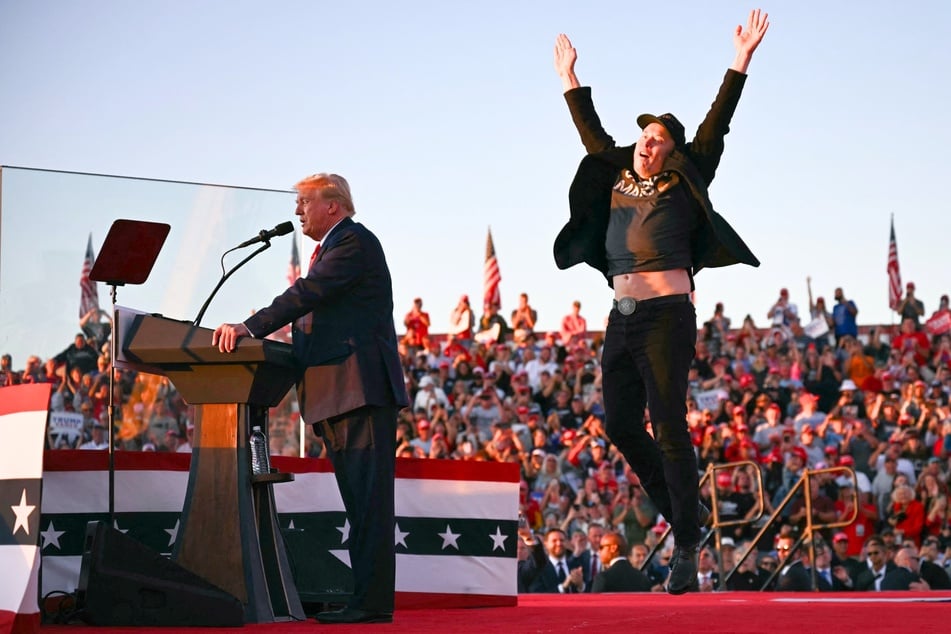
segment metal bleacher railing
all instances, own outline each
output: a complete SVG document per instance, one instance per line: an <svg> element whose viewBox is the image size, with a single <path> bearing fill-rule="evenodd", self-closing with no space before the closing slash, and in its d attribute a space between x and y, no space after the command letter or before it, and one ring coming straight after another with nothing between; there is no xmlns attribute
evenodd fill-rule
<svg viewBox="0 0 951 634"><path fill-rule="evenodd" d="M718 591L726 589L728 581L749 556L755 557L760 543L763 539L774 534L778 525L784 521L784 511L802 495L805 508L804 526L793 546L780 561L776 569L769 576L759 590L763 590L771 585L789 559L804 546L809 549L809 558L812 562L815 557L816 536L821 531L846 526L852 523L857 517L858 502L856 494L857 486L854 471L848 467L833 467L816 470L806 470L772 512L749 543L749 548L738 552L731 568L727 570L722 556L718 557L719 573ZM725 521L720 519L717 486L710 486L711 513L708 522L709 528L700 545L701 549L712 541L717 553L722 553L722 532L724 528L742 525L758 525L766 512L761 470L756 463L749 461L731 463L710 465L700 479L699 485L701 490L709 483L715 483L717 472L724 471L731 472L738 468L753 466L748 472L755 476L756 506L744 517ZM820 522L815 520L813 512L812 483L832 474L844 475L852 480L852 512L850 516L833 522ZM669 525L645 558L642 569L646 568L666 541L671 531ZM811 566L811 580L814 591L818 586L816 568Z"/></svg>

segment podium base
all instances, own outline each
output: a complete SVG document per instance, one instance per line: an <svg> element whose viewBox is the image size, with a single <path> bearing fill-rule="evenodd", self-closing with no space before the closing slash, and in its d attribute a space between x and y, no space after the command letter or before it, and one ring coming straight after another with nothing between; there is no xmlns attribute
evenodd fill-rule
<svg viewBox="0 0 951 634"><path fill-rule="evenodd" d="M77 594L77 602L82 620L90 625L103 626L176 626L239 627L244 625L244 608L237 598L133 539L101 522L88 522Z"/></svg>

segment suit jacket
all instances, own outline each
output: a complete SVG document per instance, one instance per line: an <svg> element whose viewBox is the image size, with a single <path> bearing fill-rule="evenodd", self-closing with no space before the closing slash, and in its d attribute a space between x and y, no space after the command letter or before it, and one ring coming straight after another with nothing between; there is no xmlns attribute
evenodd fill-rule
<svg viewBox="0 0 951 634"><path fill-rule="evenodd" d="M592 559L599 556L589 549L587 549L574 559L574 566L581 566L583 573L585 592L591 592L592 590L593 578L591 574L591 567Z"/></svg>
<svg viewBox="0 0 951 634"><path fill-rule="evenodd" d="M627 168L632 169L634 145L617 148L613 139L603 128L593 105L590 88L584 87L568 91L565 95L574 123L589 154L582 160L569 191L570 220L555 239L554 250L556 265L563 270L583 261L603 273L611 286L605 248L605 239L610 209L612 189L621 170ZM724 146L723 142L747 76L728 69L715 101L691 142L671 152L664 164L663 169L678 173L703 211L703 222L690 242L694 273L705 267L717 267L740 263L758 266L759 262L735 231L713 208L708 196L707 189L715 174Z"/></svg>
<svg viewBox="0 0 951 634"><path fill-rule="evenodd" d="M527 593L532 584L544 568L547 561L547 556L541 542L537 542L532 546L530 558L518 562L517 569L517 593Z"/></svg>
<svg viewBox="0 0 951 634"><path fill-rule="evenodd" d="M843 591L852 590L840 580L834 576L831 567L829 571L831 582L823 578L821 574L816 573L817 585L818 590L822 592ZM812 578L812 571L810 567L807 571L811 584Z"/></svg>
<svg viewBox="0 0 951 634"><path fill-rule="evenodd" d="M891 571L887 572L881 584L881 590L909 590L911 582L921 581L921 577L916 573L906 568L899 566L895 566Z"/></svg>
<svg viewBox="0 0 951 634"><path fill-rule="evenodd" d="M855 579L854 588L858 591L874 591L876 590L874 582L876 578L866 564L864 570L860 571ZM884 571L886 575L897 567L890 561L886 563Z"/></svg>
<svg viewBox="0 0 951 634"><path fill-rule="evenodd" d="M943 567L927 560L922 560L919 571L922 579L927 582L932 590L946 590L951 589L951 579Z"/></svg>
<svg viewBox="0 0 951 634"><path fill-rule="evenodd" d="M605 592L650 592L652 585L646 574L636 568L626 559L618 559L608 568L601 571L594 578L591 591L596 593Z"/></svg>
<svg viewBox="0 0 951 634"><path fill-rule="evenodd" d="M761 568L754 571L738 571L733 573L727 580L726 585L726 589L732 591L760 591L764 589L769 574Z"/></svg>
<svg viewBox="0 0 951 634"><path fill-rule="evenodd" d="M374 234L350 218L344 218L326 237L317 256L304 277L300 278L266 308L260 310L244 322L254 337L262 337L299 318L293 331L293 351L303 367L303 375L297 383L301 413L306 423L316 423L368 405L405 407L409 402L402 374L393 319L392 282L382 247Z"/></svg>
<svg viewBox="0 0 951 634"><path fill-rule="evenodd" d="M775 591L786 592L792 591L797 592L812 591L812 584L811 575L801 561L795 561L783 572L779 575Z"/></svg>
<svg viewBox="0 0 951 634"><path fill-rule="evenodd" d="M528 592L533 593L559 593L558 587L560 583L557 572L554 566L546 554L541 568L529 586ZM566 563L567 569L566 573L579 565L576 559L567 558Z"/></svg>

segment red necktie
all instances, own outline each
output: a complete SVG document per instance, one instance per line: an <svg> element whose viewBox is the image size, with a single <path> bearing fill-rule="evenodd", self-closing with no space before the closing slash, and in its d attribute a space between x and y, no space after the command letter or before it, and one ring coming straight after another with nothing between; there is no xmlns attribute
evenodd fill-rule
<svg viewBox="0 0 951 634"><path fill-rule="evenodd" d="M310 257L309 263L309 267L312 266L317 257L320 250L321 245L318 243L315 247L314 251Z"/></svg>

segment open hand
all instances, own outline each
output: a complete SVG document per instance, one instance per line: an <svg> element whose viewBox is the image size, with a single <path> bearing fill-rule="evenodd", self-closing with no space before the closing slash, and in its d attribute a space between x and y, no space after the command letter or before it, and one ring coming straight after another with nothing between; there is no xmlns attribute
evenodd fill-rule
<svg viewBox="0 0 951 634"><path fill-rule="evenodd" d="M745 30L741 25L737 25L734 36L734 45L737 51L749 55L753 53L760 43L769 27L768 14L759 9L755 9L750 12Z"/></svg>

